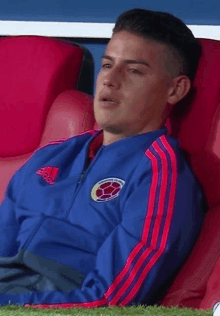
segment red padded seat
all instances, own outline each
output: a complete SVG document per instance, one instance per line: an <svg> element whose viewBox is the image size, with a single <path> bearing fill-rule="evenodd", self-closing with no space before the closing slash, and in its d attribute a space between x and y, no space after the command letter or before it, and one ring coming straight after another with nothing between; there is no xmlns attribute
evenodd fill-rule
<svg viewBox="0 0 220 316"><path fill-rule="evenodd" d="M179 272L172 283L169 289L163 298L161 304L165 306L175 306L195 308L212 309L215 303L220 300L220 256L220 41L205 39L200 39L203 51L194 83L195 94L191 98L190 104L186 108L187 100L181 103L170 117L167 123L170 130L171 136L178 138L180 142L180 146L184 149L194 173L203 187L207 202L208 210L200 235L192 252ZM183 114L182 111L185 106L186 110Z"/></svg>
<svg viewBox="0 0 220 316"><path fill-rule="evenodd" d="M83 52L82 48L64 41L37 36L19 36L15 37L10 37L0 38L0 67L1 71L0 80L0 132L1 136L0 157L16 156L22 154L28 153L36 149L39 144L46 118L49 108L56 97L62 92L68 89L75 89L79 75L82 66Z"/></svg>

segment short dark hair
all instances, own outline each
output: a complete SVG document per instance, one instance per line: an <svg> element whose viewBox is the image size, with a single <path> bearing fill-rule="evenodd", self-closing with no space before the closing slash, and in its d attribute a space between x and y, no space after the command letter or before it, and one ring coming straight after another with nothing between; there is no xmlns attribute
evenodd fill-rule
<svg viewBox="0 0 220 316"><path fill-rule="evenodd" d="M113 29L113 35L121 31L126 31L140 36L145 39L167 45L168 50L167 54L171 56L169 72L174 77L180 74L184 74L188 76L191 81L193 81L201 54L201 46L198 40L194 36L189 28L178 18L169 13L136 8L124 12L119 16ZM175 63L173 61L173 56L178 62L178 72L176 75ZM165 57L169 60L169 56ZM168 54L170 50L171 54Z"/></svg>

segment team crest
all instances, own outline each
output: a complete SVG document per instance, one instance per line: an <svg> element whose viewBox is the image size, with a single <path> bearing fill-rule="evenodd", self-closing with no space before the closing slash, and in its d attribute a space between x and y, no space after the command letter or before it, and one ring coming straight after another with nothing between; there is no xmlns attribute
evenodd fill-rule
<svg viewBox="0 0 220 316"><path fill-rule="evenodd" d="M105 179L104 179L95 184L91 191L91 196L94 201L99 202L103 202L108 201L117 197L125 183L126 182L118 178L107 178Z"/></svg>

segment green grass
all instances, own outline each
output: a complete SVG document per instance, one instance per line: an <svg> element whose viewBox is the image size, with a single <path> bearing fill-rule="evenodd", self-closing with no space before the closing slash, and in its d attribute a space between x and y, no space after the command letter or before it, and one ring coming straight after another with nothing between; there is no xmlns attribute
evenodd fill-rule
<svg viewBox="0 0 220 316"><path fill-rule="evenodd" d="M64 316L62 315L71 316L123 316L127 315L140 316L175 316L212 316L213 314L212 310L207 311L173 308L169 308L153 306L146 307L146 308L142 306L125 308L111 307L100 308L88 309L42 309L44 310L26 308L14 306L8 306L6 307L0 307L0 316L39 316L43 315L52 316Z"/></svg>

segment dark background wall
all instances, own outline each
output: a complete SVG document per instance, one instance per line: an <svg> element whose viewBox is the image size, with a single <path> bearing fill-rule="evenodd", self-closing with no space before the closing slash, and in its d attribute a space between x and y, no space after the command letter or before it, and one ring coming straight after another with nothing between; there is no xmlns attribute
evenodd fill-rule
<svg viewBox="0 0 220 316"><path fill-rule="evenodd" d="M121 12L139 6L137 7L147 8L153 10L167 11L178 16L188 24L206 24L219 25L220 15L220 0L186 0L182 1L172 0L158 0L150 1L138 0L140 1L133 0L119 1L115 0L107 1L96 1L84 0L80 1L68 0L19 0L8 0L6 1L1 1L0 20L16 20L39 21L57 21L80 22L105 22L114 23L116 18Z"/></svg>

